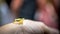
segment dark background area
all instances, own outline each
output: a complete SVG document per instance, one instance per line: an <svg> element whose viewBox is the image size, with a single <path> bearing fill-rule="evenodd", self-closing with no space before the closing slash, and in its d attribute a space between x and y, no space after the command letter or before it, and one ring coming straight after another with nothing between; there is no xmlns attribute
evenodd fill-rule
<svg viewBox="0 0 60 34"><path fill-rule="evenodd" d="M6 2L10 8L11 1L13 0L6 0Z"/></svg>

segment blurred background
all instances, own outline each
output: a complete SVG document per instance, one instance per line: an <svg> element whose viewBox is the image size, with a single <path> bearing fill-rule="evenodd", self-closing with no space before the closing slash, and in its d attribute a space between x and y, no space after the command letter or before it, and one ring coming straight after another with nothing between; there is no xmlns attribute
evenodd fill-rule
<svg viewBox="0 0 60 34"><path fill-rule="evenodd" d="M14 17L12 13L11 12L10 8L9 8L11 0L10 1L6 0L0 0L0 25L5 25L3 24L11 23L13 21Z"/></svg>
<svg viewBox="0 0 60 34"><path fill-rule="evenodd" d="M59 4L59 0L0 0L0 26L10 23L11 23L15 20L14 19L21 17L28 19L39 21L42 21L48 26L56 28L58 27L58 8L60 7Z"/></svg>

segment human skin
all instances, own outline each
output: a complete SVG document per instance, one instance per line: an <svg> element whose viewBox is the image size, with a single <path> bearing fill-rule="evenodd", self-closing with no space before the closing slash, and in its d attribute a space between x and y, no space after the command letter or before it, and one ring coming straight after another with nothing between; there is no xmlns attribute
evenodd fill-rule
<svg viewBox="0 0 60 34"><path fill-rule="evenodd" d="M44 34L45 33L52 34L56 33L54 34L58 34L60 32L58 30L47 26L42 22L34 21L26 19L25 18L22 25L20 24L21 25L17 24L13 23L14 22L1 26L0 29L0 34ZM17 23L17 22L16 21L16 23Z"/></svg>
<svg viewBox="0 0 60 34"><path fill-rule="evenodd" d="M12 13L16 16L17 16L19 11L18 10L22 5L23 4L23 0L12 0L10 7L12 11Z"/></svg>

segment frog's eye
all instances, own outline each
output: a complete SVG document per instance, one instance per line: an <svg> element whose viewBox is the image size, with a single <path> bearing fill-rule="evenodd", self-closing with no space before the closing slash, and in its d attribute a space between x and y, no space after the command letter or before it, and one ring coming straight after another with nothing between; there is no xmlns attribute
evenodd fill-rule
<svg viewBox="0 0 60 34"><path fill-rule="evenodd" d="M19 21L23 19L22 18L19 18L15 19L15 21Z"/></svg>
<svg viewBox="0 0 60 34"><path fill-rule="evenodd" d="M16 18L14 22L20 22L24 20L24 18L18 18L17 20Z"/></svg>
<svg viewBox="0 0 60 34"><path fill-rule="evenodd" d="M16 20L18 22L22 20Z"/></svg>

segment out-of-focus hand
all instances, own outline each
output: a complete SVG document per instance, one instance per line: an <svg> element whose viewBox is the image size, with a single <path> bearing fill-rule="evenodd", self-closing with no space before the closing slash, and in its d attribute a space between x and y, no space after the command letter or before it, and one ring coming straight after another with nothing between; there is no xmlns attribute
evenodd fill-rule
<svg viewBox="0 0 60 34"><path fill-rule="evenodd" d="M16 24L12 23L8 24L5 25L0 27L0 34L44 34L44 32L50 34L58 34L59 33L58 30L57 30L53 28L51 28L47 26L42 22L34 21L30 20L26 20L26 18L23 22L23 25Z"/></svg>
<svg viewBox="0 0 60 34"><path fill-rule="evenodd" d="M41 21L42 21L47 25L54 28L58 28L58 21L57 23L58 17L53 5L51 3L47 3L44 9L40 10L38 10L36 14L36 18L34 19ZM39 11L40 11L40 12L39 13Z"/></svg>

